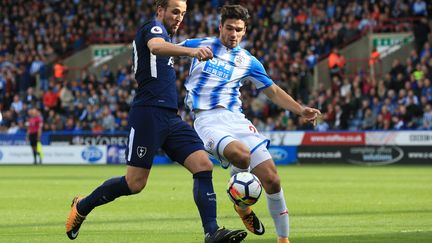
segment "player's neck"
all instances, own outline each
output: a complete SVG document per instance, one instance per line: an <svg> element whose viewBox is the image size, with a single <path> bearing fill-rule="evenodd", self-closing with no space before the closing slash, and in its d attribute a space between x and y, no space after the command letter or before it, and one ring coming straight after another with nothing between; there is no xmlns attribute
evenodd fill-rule
<svg viewBox="0 0 432 243"><path fill-rule="evenodd" d="M227 51L231 51L235 50L239 48L239 45L236 46L231 48L232 47L230 47L223 42L221 38L218 38L219 41L223 46L226 50Z"/></svg>

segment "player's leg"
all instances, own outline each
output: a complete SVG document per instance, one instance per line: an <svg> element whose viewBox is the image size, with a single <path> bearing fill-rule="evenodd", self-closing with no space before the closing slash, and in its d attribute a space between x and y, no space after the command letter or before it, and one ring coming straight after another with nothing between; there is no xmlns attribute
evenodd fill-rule
<svg viewBox="0 0 432 243"><path fill-rule="evenodd" d="M195 131L179 117L172 120L171 132L162 147L171 159L181 164L193 174L193 193L195 202L199 212L204 230L206 243L229 242L240 242L246 237L247 233L242 230L230 230L223 228L219 228L216 218L216 194L213 187L212 176L213 165L209 159L202 142Z"/></svg>
<svg viewBox="0 0 432 243"><path fill-rule="evenodd" d="M231 164L231 176L237 173L241 172L245 172L249 171L250 161L250 151L247 145L237 140L232 141L224 147L222 144L221 148L223 151L224 156ZM251 206L247 207L240 207L234 204L234 208L242 220L246 228L251 232L258 235L261 235L265 233L265 228L263 224L252 210Z"/></svg>
<svg viewBox="0 0 432 243"><path fill-rule="evenodd" d="M226 145L223 152L226 159L231 162L231 176L237 173L241 172L245 172L249 171L251 160L251 153L249 147L241 141L235 140ZM265 233L265 228L263 224L256 215L253 210L251 206L247 207L240 207L234 204L234 208L242 220L246 228L251 232L257 235L261 235Z"/></svg>
<svg viewBox="0 0 432 243"><path fill-rule="evenodd" d="M234 243L242 241L246 237L247 233L242 230L231 230L219 227L216 218L216 194L214 191L212 180L212 172L213 166L211 162L208 158L208 154L203 150L198 150L189 155L184 162L184 167L188 169L193 174L194 184L193 189L195 202L198 208L206 236L205 239L205 243L230 242Z"/></svg>
<svg viewBox="0 0 432 243"><path fill-rule="evenodd" d="M274 222L274 223L279 240L279 242L283 243L288 242L289 230L289 219L288 210L286 205L284 196L283 191L281 188L280 179L277 173L276 167L272 159L267 159L262 162L255 165L255 157L258 157L258 160L262 160L264 158L259 155L253 155L252 153L251 172L259 178L263 186L266 193L268 209Z"/></svg>
<svg viewBox="0 0 432 243"><path fill-rule="evenodd" d="M37 163L37 134L29 134L29 140L32 150L34 161L35 166Z"/></svg>
<svg viewBox="0 0 432 243"><path fill-rule="evenodd" d="M37 139L36 142L36 152L37 156L39 159L39 164L42 164L43 154L41 141L40 143L39 139Z"/></svg>
<svg viewBox="0 0 432 243"><path fill-rule="evenodd" d="M194 126L206 146L207 150L216 158L220 161L223 168L227 168L231 163L231 174L233 174L244 171L248 171L250 163L250 155L251 153L248 145L236 139L237 135L243 135L256 137L250 127L251 125L249 121L245 119L243 115L233 113L224 109L219 109L199 113L198 117L195 121ZM252 232L259 235L263 234L265 231L264 227L262 223L255 214L250 207L244 208L240 208L234 205L235 210L239 215L247 229ZM256 144L260 143L262 139L254 143Z"/></svg>
<svg viewBox="0 0 432 243"><path fill-rule="evenodd" d="M34 162L35 166L37 163L37 155L36 146L31 146L33 154Z"/></svg>
<svg viewBox="0 0 432 243"><path fill-rule="evenodd" d="M231 168L236 172L248 171L250 164L250 151L247 145L237 140L233 140L224 146L223 141L219 147L221 148L219 149L223 150L223 153L224 157L235 167ZM234 174L236 173L231 173Z"/></svg>
<svg viewBox="0 0 432 243"><path fill-rule="evenodd" d="M66 232L69 238L73 240L77 237L80 228L87 215L96 207L110 202L121 196L131 195L140 192L144 187L146 183L150 170L138 167L128 166L126 176L116 177L107 180L90 194L83 198L78 196L73 199L69 216L66 223Z"/></svg>
<svg viewBox="0 0 432 243"><path fill-rule="evenodd" d="M213 168L212 163L208 161L208 157L207 153L202 150L198 150L189 155L184 162L184 167L188 169L192 173L193 177L193 189L194 199L199 211L204 229L204 233L212 233L216 231L219 227L216 220L216 195L214 191L212 180L212 172Z"/></svg>
<svg viewBox="0 0 432 243"><path fill-rule="evenodd" d="M134 194L138 193L145 187L150 171L150 169L143 168L131 166L127 166L127 171L125 176L115 177L111 178L107 180L93 191L93 192L84 198L80 200L77 204L77 209L78 213L84 216L88 215L95 207L108 203L112 201L121 196Z"/></svg>
<svg viewBox="0 0 432 243"><path fill-rule="evenodd" d="M127 171L125 176L115 177L107 180L103 183L87 196L83 198L79 197L74 198L69 216L66 223L66 233L71 240L77 237L79 229L86 216L96 207L110 202L121 196L126 196L140 192L145 186L152 166L153 158L165 136L163 125L162 119L163 115L149 108L133 108L130 113L129 119L130 129L128 142L128 146L126 150ZM142 115L146 116L146 119L142 119Z"/></svg>
<svg viewBox="0 0 432 243"><path fill-rule="evenodd" d="M258 134L256 130L250 122L242 116L232 116L232 124L237 124L235 128L231 128L234 136L242 139L240 140L233 139L229 142L220 142L218 149L223 151L224 159L230 161L231 165L231 176L237 173L250 171L252 160L253 159L257 160L262 158L257 158L255 151L260 148L264 147L268 144L268 140ZM265 228L263 224L259 219L250 206L248 207L240 207L234 204L234 209L239 215L247 229L251 232L257 235L261 235L265 233ZM266 154L260 157L267 158ZM270 158L269 154L268 158Z"/></svg>
<svg viewBox="0 0 432 243"><path fill-rule="evenodd" d="M200 137L205 145L205 150L215 158L220 161L222 168L227 169L229 166L231 161L237 161L235 162L240 168L248 169L250 157L250 152L247 146L246 146L236 139L233 133L233 124L237 124L237 115L230 111L225 109L213 109L215 110L202 111L197 114L197 117L194 123L194 127ZM249 130L242 130L244 131L249 132Z"/></svg>

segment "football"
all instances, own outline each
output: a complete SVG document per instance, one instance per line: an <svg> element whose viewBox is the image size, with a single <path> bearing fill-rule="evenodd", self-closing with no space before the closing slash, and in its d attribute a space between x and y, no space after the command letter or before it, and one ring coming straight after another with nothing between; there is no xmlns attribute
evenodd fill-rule
<svg viewBox="0 0 432 243"><path fill-rule="evenodd" d="M256 203L260 196L262 191L262 187L261 183L258 178L254 175L248 172L241 172L232 176L229 181L227 188L227 192L229 197L232 202L241 207L245 207L250 206Z"/></svg>

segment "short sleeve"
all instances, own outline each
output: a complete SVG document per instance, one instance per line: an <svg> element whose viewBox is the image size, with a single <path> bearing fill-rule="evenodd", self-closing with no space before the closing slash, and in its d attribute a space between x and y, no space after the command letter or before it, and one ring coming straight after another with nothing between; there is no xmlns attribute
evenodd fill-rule
<svg viewBox="0 0 432 243"><path fill-rule="evenodd" d="M197 48L201 43L204 39L200 38L201 39L188 39L177 44L178 45L191 48Z"/></svg>
<svg viewBox="0 0 432 243"><path fill-rule="evenodd" d="M152 21L152 22L148 24L143 32L145 44L146 43L151 39L154 38L163 38L164 40L167 39L168 35L168 34L165 28L161 23L156 21Z"/></svg>
<svg viewBox="0 0 432 243"><path fill-rule="evenodd" d="M253 82L259 91L270 86L274 83L273 82L266 72L263 66L257 59L253 57L251 61L251 64L249 69L250 73L247 78Z"/></svg>

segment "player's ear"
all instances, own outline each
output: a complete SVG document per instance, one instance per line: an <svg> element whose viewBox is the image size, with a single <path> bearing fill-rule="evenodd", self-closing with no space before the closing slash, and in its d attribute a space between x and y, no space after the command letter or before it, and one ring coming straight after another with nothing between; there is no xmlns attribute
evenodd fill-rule
<svg viewBox="0 0 432 243"><path fill-rule="evenodd" d="M165 10L162 6L158 5L156 9L156 17L161 16L163 15L163 11Z"/></svg>
<svg viewBox="0 0 432 243"><path fill-rule="evenodd" d="M220 22L219 27L219 32L221 32L222 28L222 24Z"/></svg>

